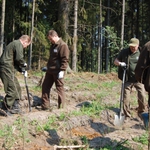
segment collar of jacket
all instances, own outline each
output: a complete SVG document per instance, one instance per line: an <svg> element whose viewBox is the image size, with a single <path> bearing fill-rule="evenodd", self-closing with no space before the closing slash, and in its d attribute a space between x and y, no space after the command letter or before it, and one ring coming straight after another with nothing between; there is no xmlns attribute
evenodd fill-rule
<svg viewBox="0 0 150 150"><path fill-rule="evenodd" d="M59 38L59 39L55 44L55 45L59 45L61 43L62 39L63 38Z"/></svg>

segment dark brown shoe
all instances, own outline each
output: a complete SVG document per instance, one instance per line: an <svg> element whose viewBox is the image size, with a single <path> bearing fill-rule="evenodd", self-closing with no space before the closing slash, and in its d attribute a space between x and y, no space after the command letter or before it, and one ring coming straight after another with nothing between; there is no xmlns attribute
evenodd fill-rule
<svg viewBox="0 0 150 150"><path fill-rule="evenodd" d="M41 106L41 109L44 110L49 110L51 108L49 107L45 107Z"/></svg>

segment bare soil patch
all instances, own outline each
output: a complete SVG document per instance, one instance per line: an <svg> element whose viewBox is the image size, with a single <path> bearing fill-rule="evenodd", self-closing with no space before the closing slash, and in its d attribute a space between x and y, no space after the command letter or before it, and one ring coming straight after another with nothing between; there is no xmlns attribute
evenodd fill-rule
<svg viewBox="0 0 150 150"><path fill-rule="evenodd" d="M133 115L133 119L126 121L121 127L117 127L113 125L114 116L119 109L115 107L117 102L119 104L119 98L118 96L120 92L121 83L118 79L116 73L103 74L99 75L94 73L84 72L85 73L67 74L66 77L65 91L66 93L66 107L63 109L57 109L57 94L54 86L51 92L51 111L43 111L32 106L32 111L28 113L28 104L23 76L18 75L22 89L24 99L21 103L22 107L24 108L25 114L21 115L15 115L7 117L0 116L0 127L4 127L6 125L12 125L18 117L28 121L28 122L32 122L36 120L37 126L42 126L48 119L48 118L53 116L59 117L63 112L65 115L65 119L61 120L63 121L56 122L57 130L53 129L47 131L43 130L39 132L35 131L32 125L28 126L28 139L30 139L29 143L25 142L21 139L17 139L11 150L44 150L63 149L63 147L59 148L59 146L69 146L65 148L68 149L75 149L72 147L68 147L73 145L86 146L84 149L99 149L111 145L112 149L116 150L118 146L122 145L123 149L132 150L144 150L149 148L144 145L140 146L141 144L133 141L133 138L140 136L146 132L146 131L143 125L143 121L138 117L136 112L135 105L132 110ZM113 80L119 83L111 89L107 88L104 96L100 97L100 101L106 105L114 104L114 108L110 109L106 109L98 114L96 118L90 117L88 115L80 116L68 116L69 112L77 111L81 109L82 105L87 106L96 98L96 94L101 92L104 88L100 83L105 82L111 83ZM41 77L34 76L30 73L27 81L28 83L29 90L33 97L32 102L36 105L40 103L41 91L36 87L40 81ZM87 83L99 84L94 90L87 87L82 88L82 84L89 84ZM0 147L4 150L4 143L5 137L0 138ZM2 83L0 83L1 91L1 98L5 96ZM88 144L83 143L83 138L87 139ZM133 91L133 95L137 95L135 91ZM16 132L15 128L13 132ZM109 89L111 92L110 94Z"/></svg>

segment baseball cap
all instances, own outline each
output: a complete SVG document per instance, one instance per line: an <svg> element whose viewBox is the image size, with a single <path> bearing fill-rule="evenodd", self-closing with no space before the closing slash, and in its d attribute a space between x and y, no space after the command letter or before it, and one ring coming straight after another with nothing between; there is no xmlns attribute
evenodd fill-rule
<svg viewBox="0 0 150 150"><path fill-rule="evenodd" d="M135 46L139 45L139 40L136 38L131 38L130 43L129 41L129 46Z"/></svg>

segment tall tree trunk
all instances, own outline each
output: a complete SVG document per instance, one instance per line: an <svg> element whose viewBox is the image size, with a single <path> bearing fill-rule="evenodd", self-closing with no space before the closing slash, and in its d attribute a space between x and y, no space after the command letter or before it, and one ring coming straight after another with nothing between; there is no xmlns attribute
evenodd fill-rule
<svg viewBox="0 0 150 150"><path fill-rule="evenodd" d="M37 0L33 0L32 14L32 16L31 29L31 42L32 40L33 38L34 24L34 19L35 5L35 1ZM32 42L31 43L30 46L29 56L29 60L28 69L30 70L31 69L32 59Z"/></svg>
<svg viewBox="0 0 150 150"><path fill-rule="evenodd" d="M0 48L0 57L2 55L3 51L4 37L4 29L5 15L5 0L2 0L2 11L1 24L1 35Z"/></svg>
<svg viewBox="0 0 150 150"><path fill-rule="evenodd" d="M105 60L106 58L105 65L105 72L107 73L108 72L108 68L110 55L110 51L109 47L110 43L109 38L106 38L106 47ZM110 26L110 8L109 10L110 6L110 0L107 0L107 8L108 6L107 15L107 26ZM107 34L107 37L111 36Z"/></svg>
<svg viewBox="0 0 150 150"><path fill-rule="evenodd" d="M100 4L99 19L98 34L98 74L102 72L102 0L100 0Z"/></svg>
<svg viewBox="0 0 150 150"><path fill-rule="evenodd" d="M78 0L75 0L74 11L74 28L73 43L73 48L72 63L72 70L76 72L77 70L77 65L76 67L77 63L77 16L78 12L77 14L78 10Z"/></svg>
<svg viewBox="0 0 150 150"><path fill-rule="evenodd" d="M122 5L122 19L121 32L121 50L123 48L124 34L124 25L125 11L125 0L123 0Z"/></svg>
<svg viewBox="0 0 150 150"><path fill-rule="evenodd" d="M12 40L15 40L15 17L16 19L15 12L15 5L13 5L12 8L12 14L13 12L12 18L13 16L12 21L12 27L13 35Z"/></svg>
<svg viewBox="0 0 150 150"><path fill-rule="evenodd" d="M58 31L59 31L59 35L61 35L61 36L66 43L68 43L68 35L69 37L68 33L67 29L68 30L69 19L68 17L69 5L69 1L64 0L60 0L59 3L58 19L59 20L57 24L56 25L55 29Z"/></svg>
<svg viewBox="0 0 150 150"><path fill-rule="evenodd" d="M139 12L140 9L139 8L140 4L139 6L139 0L137 0L136 4L137 2L136 9L137 7L136 19L137 17L136 22L136 29L135 33L137 38L139 38L139 17L140 19L139 15L140 17Z"/></svg>
<svg viewBox="0 0 150 150"><path fill-rule="evenodd" d="M68 19L69 9L70 1L66 0L60 0L59 3L58 19L59 20L55 25L55 30L59 31L59 35L61 35L61 36L66 43L68 44L70 42L68 42L70 39L68 32L69 18ZM69 73L71 69L69 65L68 64L67 72Z"/></svg>

